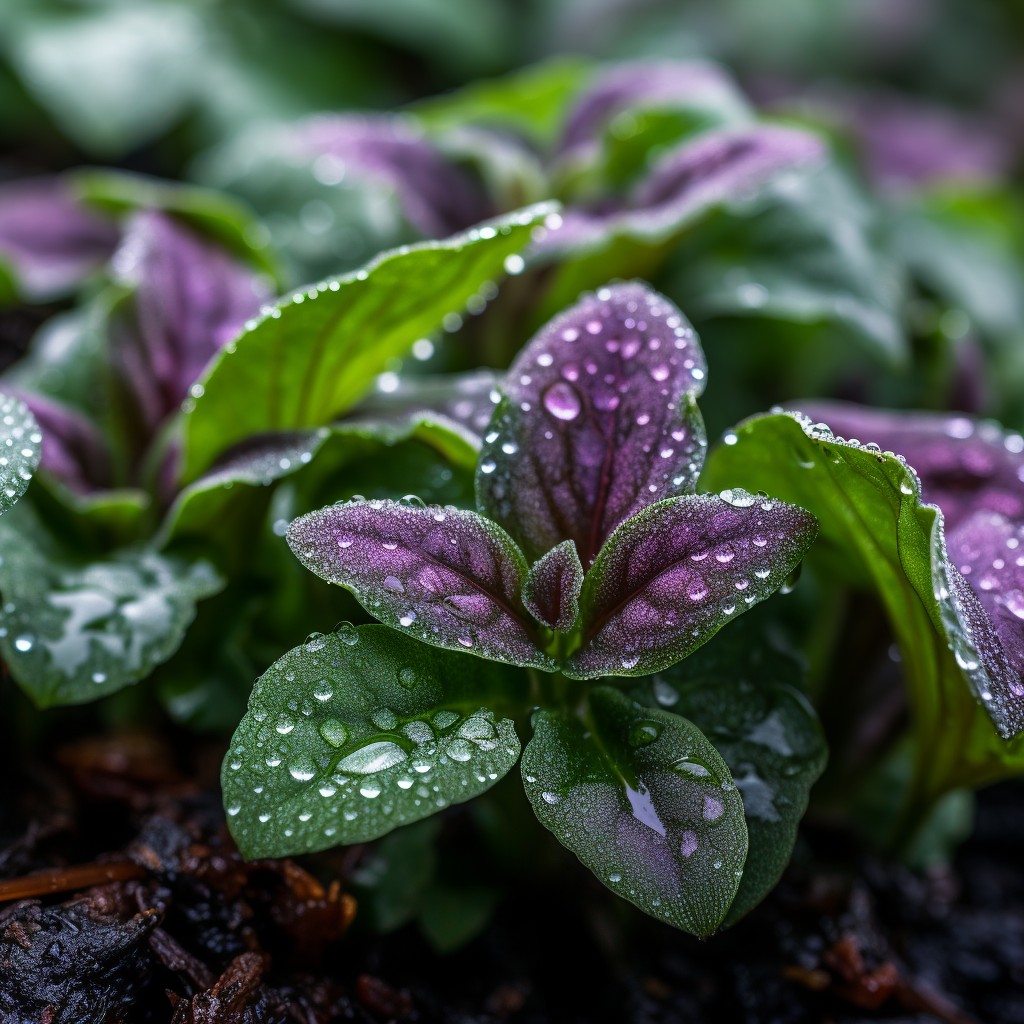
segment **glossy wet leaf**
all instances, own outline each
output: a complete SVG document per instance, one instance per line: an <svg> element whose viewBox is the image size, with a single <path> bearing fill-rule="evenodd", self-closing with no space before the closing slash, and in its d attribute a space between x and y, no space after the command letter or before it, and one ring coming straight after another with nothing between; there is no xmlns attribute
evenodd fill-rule
<svg viewBox="0 0 1024 1024"><path fill-rule="evenodd" d="M247 857L283 856L372 839L486 791L514 765L521 749L511 721L480 705L503 708L525 699L524 680L512 670L428 647L383 626L346 627L333 634L317 635L282 657L257 681L248 710L232 740L223 765L222 784L229 828Z"/></svg>
<svg viewBox="0 0 1024 1024"><path fill-rule="evenodd" d="M603 884L650 915L704 938L714 933L723 922L736 895L748 849L742 802L725 762L697 726L675 714L641 706L611 687L599 687L591 692L587 722L557 711L541 710L534 714L534 735L524 750L521 765L525 788L538 819L593 872Z"/></svg>
<svg viewBox="0 0 1024 1024"><path fill-rule="evenodd" d="M701 393L706 372L703 354L693 329L671 302L640 283L612 285L586 297L545 326L513 362L502 387L505 396L485 436L477 474L478 508L501 524L521 543L529 557L537 558L563 540L574 540L582 564L588 567L605 540L618 525L642 507L664 497L692 491L704 456L705 436L695 397Z"/></svg>
<svg viewBox="0 0 1024 1024"><path fill-rule="evenodd" d="M743 801L750 846L739 889L726 921L730 924L746 914L773 889L789 861L811 788L826 766L827 752L823 731L814 710L799 688L804 669L794 658L774 649L768 636L758 629L745 628L750 619L744 619L680 664L638 684L629 695L647 706L661 708L691 720L706 736L727 763Z"/></svg>
<svg viewBox="0 0 1024 1024"><path fill-rule="evenodd" d="M905 463L876 447L843 441L797 414L759 416L743 424L710 457L704 482L712 486L728 481L755 487L769 484L788 500L800 502L818 517L822 533L814 554L814 563L837 579L874 590L884 605L898 643L913 708L919 760L916 771L926 799L955 787L998 778L1021 763L1021 742L1008 744L996 734L1011 737L1022 727L1020 681L1015 675L992 675L978 650L985 645L984 618L956 566L948 558L941 514L936 506L922 503L918 479ZM949 729L957 729L957 742L951 742Z"/></svg>
<svg viewBox="0 0 1024 1024"><path fill-rule="evenodd" d="M576 621L579 609L579 597L584 577L584 571L572 541L563 541L531 566L523 588L522 597L525 607L538 621L559 632L565 632L571 629Z"/></svg>
<svg viewBox="0 0 1024 1024"><path fill-rule="evenodd" d="M428 501L451 500L435 492L439 487L423 487L424 476L430 480L432 469L439 485L449 482L455 473L466 474L476 465L476 450L464 434L446 419L427 413L410 413L391 422L375 420L345 422L330 428L266 435L239 446L210 471L180 493L163 526L160 538L169 542L191 536L207 536L221 525L233 529L246 515L248 506L263 506L262 499L277 482L300 474L322 481L331 498L339 498L339 473L345 475L341 496L374 491L366 474L352 464L372 460L381 468L387 468L391 486L385 493L393 492L396 481ZM409 444L411 459L401 460L398 449Z"/></svg>
<svg viewBox="0 0 1024 1024"><path fill-rule="evenodd" d="M443 242L425 243L381 255L364 269L294 294L276 305L220 354L202 382L202 392L185 421L184 476L191 481L237 442L257 433L321 427L355 404L394 357L403 355L413 342L437 329L446 315L457 312L482 287L503 274L504 261L528 243L537 225L552 211L548 206L528 209Z"/></svg>
<svg viewBox="0 0 1024 1024"><path fill-rule="evenodd" d="M647 507L628 520L610 537L586 577L580 601L582 645L570 658L564 671L574 678L593 678L603 675L640 675L665 669L704 644L727 622L784 586L818 532L814 517L803 509L733 488L718 495L690 495L669 499Z"/></svg>
<svg viewBox="0 0 1024 1024"><path fill-rule="evenodd" d="M24 402L11 395L0 393L0 516L10 510L27 489L34 473L40 462L44 441L38 422Z"/></svg>
<svg viewBox="0 0 1024 1024"><path fill-rule="evenodd" d="M553 661L539 648L535 632L520 597L527 573L526 561L512 539L496 524L472 512L411 502L354 500L307 514L294 521L288 529L288 543L303 564L318 575L351 591L369 612L389 625L405 631L427 643L519 665L550 669Z"/></svg>
<svg viewBox="0 0 1024 1024"><path fill-rule="evenodd" d="M11 674L36 704L42 707L91 701L145 678L176 651L196 612L196 602L221 590L222 581L206 562L188 562L143 548L118 550L94 561L50 533L32 510L23 505L0 521L0 588L4 603L0 615L0 651Z"/></svg>

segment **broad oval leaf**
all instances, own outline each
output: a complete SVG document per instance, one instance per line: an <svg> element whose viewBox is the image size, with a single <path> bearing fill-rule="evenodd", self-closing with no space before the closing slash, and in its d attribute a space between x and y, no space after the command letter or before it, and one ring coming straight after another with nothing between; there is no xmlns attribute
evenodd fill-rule
<svg viewBox="0 0 1024 1024"><path fill-rule="evenodd" d="M584 577L584 572L572 541L563 541L531 566L523 590L523 602L528 611L540 622L557 632L566 632L572 628L578 616L580 594Z"/></svg>
<svg viewBox="0 0 1024 1024"><path fill-rule="evenodd" d="M638 282L602 288L550 322L517 357L504 382L505 400L495 413L481 451L477 480L478 507L505 527L522 544L528 556L536 559L563 540L574 540L582 564L588 567L610 533L634 512L659 499L693 490L703 459L706 442L701 418L694 401L703 389L706 367L698 339L682 313L668 300Z"/></svg>
<svg viewBox="0 0 1024 1024"><path fill-rule="evenodd" d="M587 722L557 711L540 710L534 714L534 736L526 746L521 764L525 788L538 819L596 875L603 884L647 913L703 938L713 934L724 920L737 893L748 848L742 803L725 762L700 730L682 716L641 706L610 687L597 687L590 695Z"/></svg>
<svg viewBox="0 0 1024 1024"><path fill-rule="evenodd" d="M23 401L11 395L0 393L0 516L10 510L26 490L41 459L44 441L39 425L32 413Z"/></svg>
<svg viewBox="0 0 1024 1024"><path fill-rule="evenodd" d="M593 678L603 675L642 675L668 668L710 639L728 621L781 588L795 570L818 530L813 516L800 508L733 488L717 495L691 495L668 499L643 509L615 531L588 572L581 597L582 645L567 662L565 673L574 678Z"/></svg>
<svg viewBox="0 0 1024 1024"><path fill-rule="evenodd" d="M350 501L299 517L288 529L288 543L305 566L328 581L348 588L369 612L391 626L405 630L426 643L523 666L552 669L553 661L541 650L520 596L528 572L524 558L512 539L499 526L474 512L395 501Z"/></svg>
<svg viewBox="0 0 1024 1024"><path fill-rule="evenodd" d="M92 562L51 534L25 503L0 521L0 589L4 601L0 614L0 650L3 660L22 689L41 707L88 702L116 691L143 678L175 652L194 617L196 602L221 590L222 581L206 562L190 563L143 548L118 550Z"/></svg>
<svg viewBox="0 0 1024 1024"><path fill-rule="evenodd" d="M256 682L247 711L232 740L222 768L222 787L231 831L246 857L283 856L369 840L486 791L514 765L521 749L511 721L480 705L493 699L500 709L526 700L524 676L496 664L482 672L479 661L427 647L384 626L344 627L333 634L313 637L281 658Z"/></svg>
<svg viewBox="0 0 1024 1024"><path fill-rule="evenodd" d="M476 292L502 274L506 258L523 249L555 206L548 204L528 208L445 241L424 243L385 253L360 270L298 292L276 304L221 353L197 389L194 406L185 419L184 477L191 481L237 442L261 433L321 427L353 405L368 390L376 376L420 338L436 330L446 315L459 311Z"/></svg>
<svg viewBox="0 0 1024 1024"><path fill-rule="evenodd" d="M945 736L952 720L968 735L947 758L933 759L923 745L917 769L925 794L940 795L955 786L978 785L998 778L1020 765L1021 743L1006 744L997 734L1010 739L1024 726L1024 700L1013 692L1020 681L1015 675L995 675L978 649L985 646L984 617L976 616L980 606L948 555L941 511L936 506L923 503L917 475L897 456L881 451L877 444L845 441L801 415L784 413L756 417L739 426L711 456L704 479L705 483L739 482L754 487L765 485L814 512L822 526L815 558L836 578L874 589L885 607L900 648L917 727L926 744L948 745ZM996 729L975 709L974 698L986 711Z"/></svg>
<svg viewBox="0 0 1024 1024"><path fill-rule="evenodd" d="M798 687L803 673L802 666L790 656L773 649L769 638L760 630L746 627L750 619L746 617L678 666L638 683L629 695L647 706L665 709L693 721L726 761L742 798L749 839L749 849L740 886L725 922L731 924L750 911L773 889L790 859L800 821L807 808L811 786L820 776L828 759L823 729L811 705Z"/></svg>

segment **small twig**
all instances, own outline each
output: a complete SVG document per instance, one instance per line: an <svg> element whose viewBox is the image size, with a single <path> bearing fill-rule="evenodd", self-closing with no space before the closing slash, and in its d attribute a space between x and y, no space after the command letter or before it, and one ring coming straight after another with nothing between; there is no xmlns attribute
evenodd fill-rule
<svg viewBox="0 0 1024 1024"><path fill-rule="evenodd" d="M142 880L147 872L132 861L122 860L43 870L20 878L0 881L0 902L30 898L77 890L114 881Z"/></svg>

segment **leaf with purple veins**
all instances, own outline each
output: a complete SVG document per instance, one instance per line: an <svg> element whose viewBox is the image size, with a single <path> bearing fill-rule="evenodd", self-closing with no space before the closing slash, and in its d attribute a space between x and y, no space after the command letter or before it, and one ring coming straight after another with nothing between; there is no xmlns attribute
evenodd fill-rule
<svg viewBox="0 0 1024 1024"><path fill-rule="evenodd" d="M682 659L713 636L728 621L785 585L818 531L815 518L802 509L735 489L717 495L691 495L658 502L633 516L611 536L587 575L581 597L582 644L563 669L571 678L593 678L606 675L640 675L660 671Z"/></svg>
<svg viewBox="0 0 1024 1024"><path fill-rule="evenodd" d="M298 149L316 159L321 174L349 174L375 184L383 183L393 189L410 224L426 237L442 237L466 228L493 214L479 188L458 166L447 161L408 119L390 116L320 115L302 122L295 132Z"/></svg>
<svg viewBox="0 0 1024 1024"><path fill-rule="evenodd" d="M960 618L964 623L987 677L979 695L1005 735L1014 735L1024 730L1024 521L1013 522L997 512L977 511L947 533L946 542L950 561L959 572L949 572L950 588L957 603ZM970 664L974 654L958 658L962 670L970 674L980 666Z"/></svg>
<svg viewBox="0 0 1024 1024"><path fill-rule="evenodd" d="M826 155L824 145L818 137L801 129L762 124L751 128L714 130L679 146L662 156L625 202L610 210L565 209L562 226L544 241L543 252L588 249L606 244L612 236L623 235L660 243L712 207L750 197L779 172L814 165Z"/></svg>
<svg viewBox="0 0 1024 1024"><path fill-rule="evenodd" d="M149 211L136 214L129 223L123 243L114 257L114 267L120 281L134 290L131 298L114 313L111 326L115 342L115 359L133 397L135 409L150 431L168 415L176 411L213 356L229 342L268 297L261 279L222 249L164 214Z"/></svg>
<svg viewBox="0 0 1024 1024"><path fill-rule="evenodd" d="M584 571L572 541L565 541L555 547L531 566L522 594L524 606L538 621L558 632L566 632L572 628L578 616L580 594L584 577Z"/></svg>
<svg viewBox="0 0 1024 1024"><path fill-rule="evenodd" d="M437 506L421 506L393 501L355 501L321 509L293 521L288 532L288 544L306 567L328 581L346 587L374 615L386 624L412 633L426 643L528 667L553 670L553 661L537 647L532 624L520 598L528 566L516 544L500 527L475 513Z"/></svg>
<svg viewBox="0 0 1024 1024"><path fill-rule="evenodd" d="M702 421L694 400L704 388L705 362L696 335L683 314L668 300L638 282L602 288L547 324L511 365L504 386L505 400L496 411L482 449L476 480L479 510L502 524L535 559L563 540L573 540L583 566L588 566L614 528L644 506L670 496L693 491L707 445Z"/></svg>

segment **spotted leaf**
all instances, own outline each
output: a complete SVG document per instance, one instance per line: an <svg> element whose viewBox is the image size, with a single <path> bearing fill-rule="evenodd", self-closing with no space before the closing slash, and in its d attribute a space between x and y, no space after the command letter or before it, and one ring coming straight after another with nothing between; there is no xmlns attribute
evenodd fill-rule
<svg viewBox="0 0 1024 1024"><path fill-rule="evenodd" d="M581 599L582 645L570 658L564 671L573 678L592 678L604 675L640 675L659 671L681 660L712 637L728 620L780 589L795 570L818 530L813 516L799 508L732 489L722 495L692 495L668 499L644 509L620 526L607 542L585 578Z"/></svg>
<svg viewBox="0 0 1024 1024"><path fill-rule="evenodd" d="M428 648L383 626L353 627L347 624L331 635L316 635L278 660L256 683L247 712L232 739L222 767L222 786L229 828L247 857L284 856L369 840L481 794L509 771L521 748L512 722L480 704L489 700L500 712L511 702L517 709L526 699L524 674L499 665L481 666L478 660Z"/></svg>
<svg viewBox="0 0 1024 1024"><path fill-rule="evenodd" d="M538 648L535 632L520 597L527 573L526 561L512 539L500 527L475 513L437 506L421 506L397 501L353 501L306 514L293 522L288 531L288 542L303 564L325 580L347 587L374 616L431 644L524 666L551 669L554 663Z"/></svg>
<svg viewBox="0 0 1024 1024"><path fill-rule="evenodd" d="M583 582L584 572L572 541L565 541L558 545L531 566L523 591L523 602L528 611L540 622L559 632L567 632L575 624L579 608L579 597Z"/></svg>
<svg viewBox="0 0 1024 1024"><path fill-rule="evenodd" d="M588 566L609 534L635 511L661 498L692 491L703 459L706 438L695 398L703 389L705 362L696 335L681 313L669 301L638 282L612 286L591 294L544 327L512 364L504 385L505 399L495 413L482 448L477 477L478 507L505 527L534 559L564 540L573 540L583 566Z"/></svg>
<svg viewBox="0 0 1024 1024"><path fill-rule="evenodd" d="M742 802L725 762L701 731L685 718L660 710L643 707L610 687L598 687L590 694L586 721L559 711L540 710L533 716L534 736L525 748L521 763L524 786L538 819L609 888L647 913L703 938L715 933L728 912L738 889L748 847Z"/></svg>
<svg viewBox="0 0 1024 1024"><path fill-rule="evenodd" d="M0 393L0 515L8 511L26 491L33 474L40 462L44 441L38 422L29 408L17 397Z"/></svg>
<svg viewBox="0 0 1024 1024"><path fill-rule="evenodd" d="M742 798L749 839L749 851L740 886L725 923L732 923L754 908L776 884L792 855L799 823L808 805L810 789L825 768L827 753L823 730L811 705L799 688L804 667L790 655L775 648L757 612L742 619L685 661L656 676L641 680L628 694L638 702L683 716L700 728L726 761Z"/></svg>

